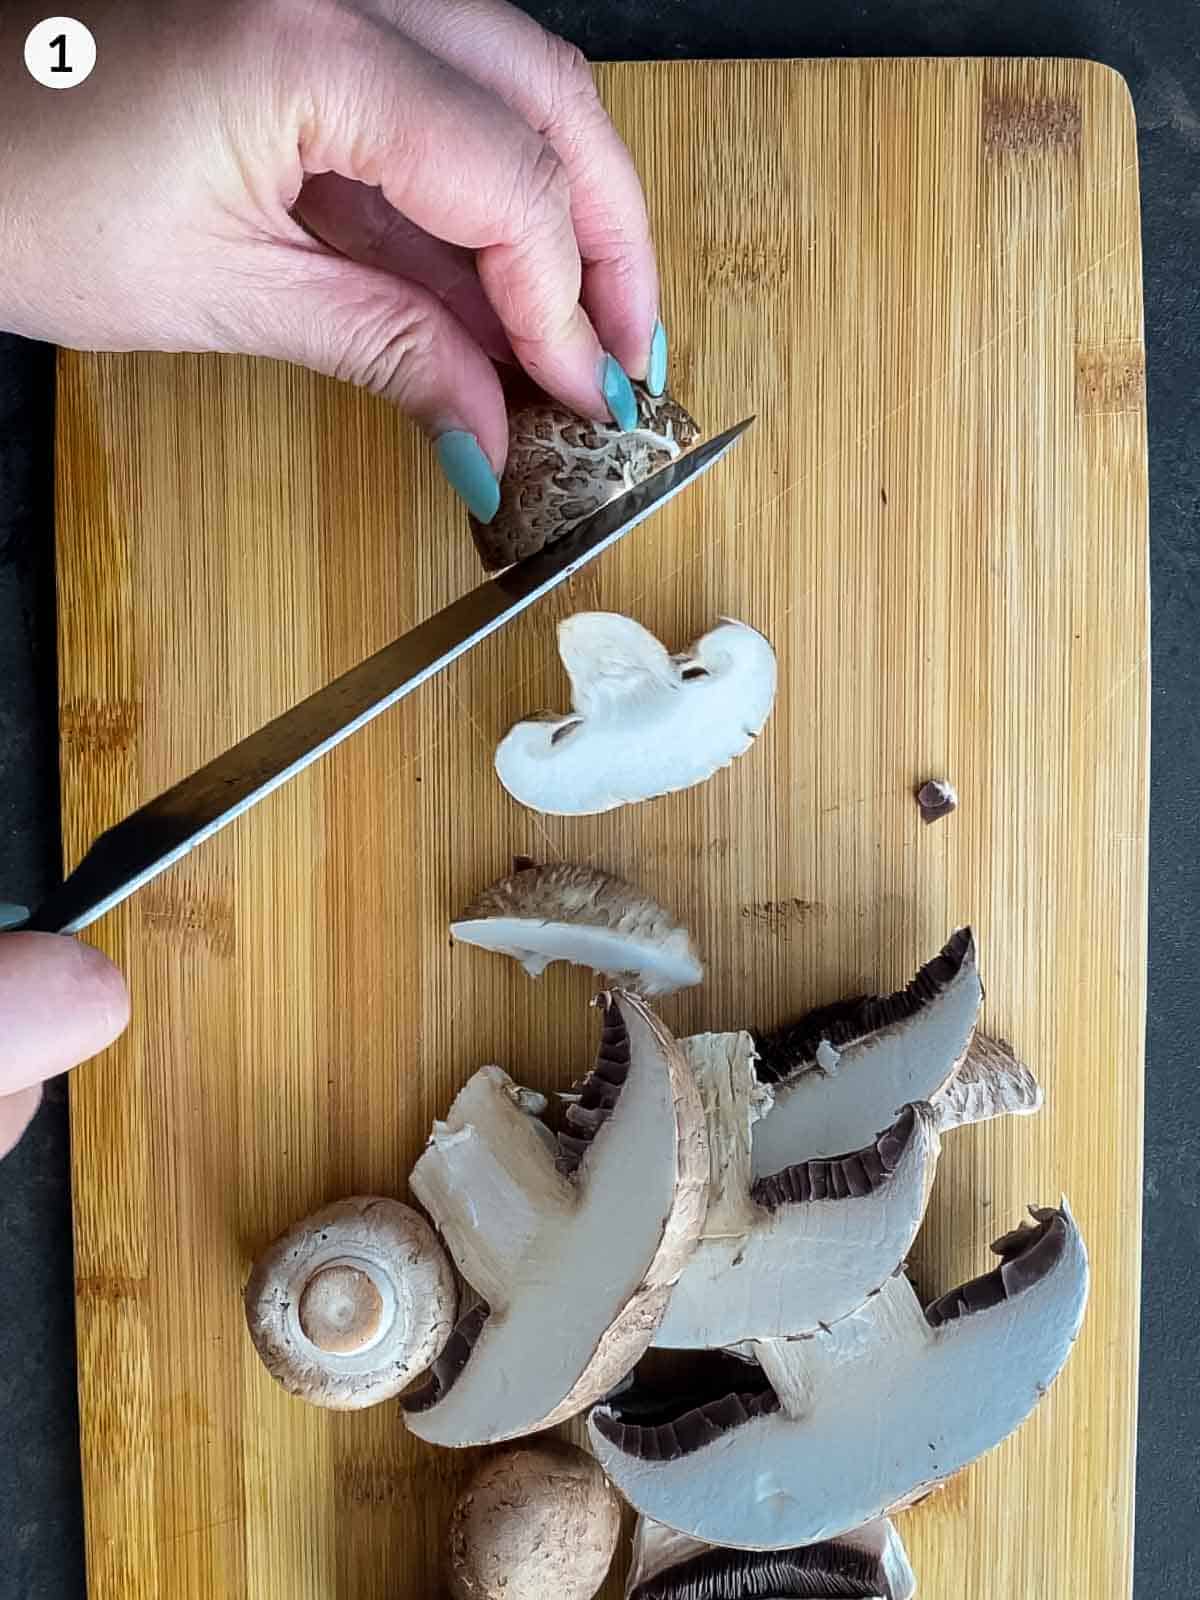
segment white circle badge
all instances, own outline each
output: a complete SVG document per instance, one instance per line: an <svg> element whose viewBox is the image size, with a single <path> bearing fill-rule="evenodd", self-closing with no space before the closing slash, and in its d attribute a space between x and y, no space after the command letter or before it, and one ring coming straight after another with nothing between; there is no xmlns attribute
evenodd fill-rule
<svg viewBox="0 0 1200 1600"><path fill-rule="evenodd" d="M27 69L36 81L46 87L54 89L71 88L84 81L93 70L97 54L94 36L86 25L72 17L56 16L44 19L31 29L25 41L24 58Z"/></svg>

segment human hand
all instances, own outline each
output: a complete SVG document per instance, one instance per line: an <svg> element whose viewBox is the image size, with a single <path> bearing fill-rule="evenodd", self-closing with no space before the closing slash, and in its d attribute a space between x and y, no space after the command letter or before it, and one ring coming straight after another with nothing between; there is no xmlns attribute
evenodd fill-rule
<svg viewBox="0 0 1200 1600"><path fill-rule="evenodd" d="M582 56L503 0L170 0L151 6L104 0L86 13L98 50L92 75L65 94L39 86L23 68L23 37L44 9L19 0L0 19L0 328L78 348L225 351L281 358L366 386L415 416L433 438L452 483L482 521L494 514L508 439L504 403L493 360L516 359L542 388L579 413L632 428L636 415L627 372L660 393L666 378L666 339L657 320L657 274L642 191L631 158L602 109Z"/></svg>
<svg viewBox="0 0 1200 1600"><path fill-rule="evenodd" d="M40 933L0 933L0 1159L16 1145L40 1105L42 1081L81 1063L104 1048L124 1030L129 1018L129 1000L121 973L97 950L72 938Z"/></svg>

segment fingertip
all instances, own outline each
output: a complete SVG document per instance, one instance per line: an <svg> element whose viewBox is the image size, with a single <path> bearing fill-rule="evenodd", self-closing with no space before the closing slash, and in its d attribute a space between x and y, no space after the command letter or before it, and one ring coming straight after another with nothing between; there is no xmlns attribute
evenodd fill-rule
<svg viewBox="0 0 1200 1600"><path fill-rule="evenodd" d="M0 935L0 1020L7 1048L0 1066L0 1088L13 1093L82 1063L106 1048L123 1032L130 1019L130 1000L124 977L101 951L72 937L30 932Z"/></svg>
<svg viewBox="0 0 1200 1600"><path fill-rule="evenodd" d="M76 939L73 943L79 958L81 994L81 1005L92 1014L95 1020L95 1036L103 1040L95 1049L102 1049L122 1034L131 1021L131 999L124 975L101 950Z"/></svg>

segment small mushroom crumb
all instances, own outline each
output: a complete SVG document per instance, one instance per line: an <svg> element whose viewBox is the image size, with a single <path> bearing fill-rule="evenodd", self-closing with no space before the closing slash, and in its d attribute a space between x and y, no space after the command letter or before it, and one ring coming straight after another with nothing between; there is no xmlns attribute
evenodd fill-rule
<svg viewBox="0 0 1200 1600"><path fill-rule="evenodd" d="M957 792L953 785L942 779L931 779L921 784L916 790L915 795L923 822L929 824L951 813L957 809L959 802Z"/></svg>
<svg viewBox="0 0 1200 1600"><path fill-rule="evenodd" d="M253 1269L244 1294L248 1327L257 1352L269 1372L292 1394L327 1409L357 1409L393 1398L438 1357L453 1328L457 1292L450 1263L428 1223L408 1206L384 1197L351 1197L328 1206L291 1226L268 1247Z"/></svg>
<svg viewBox="0 0 1200 1600"><path fill-rule="evenodd" d="M841 1058L841 1054L829 1039L823 1037L818 1042L816 1050L816 1062L818 1066L827 1076L831 1076L837 1072Z"/></svg>
<svg viewBox="0 0 1200 1600"><path fill-rule="evenodd" d="M621 1525L621 1502L595 1461L582 1451L555 1439L507 1449L490 1458L470 1481L453 1509L448 1544L448 1583L455 1600L589 1600L603 1584L615 1552Z"/></svg>

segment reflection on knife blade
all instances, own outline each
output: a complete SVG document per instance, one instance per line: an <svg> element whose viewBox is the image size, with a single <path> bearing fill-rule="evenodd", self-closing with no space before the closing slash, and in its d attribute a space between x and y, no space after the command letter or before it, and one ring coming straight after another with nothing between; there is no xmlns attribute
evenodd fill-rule
<svg viewBox="0 0 1200 1600"><path fill-rule="evenodd" d="M234 819L581 569L719 460L752 423L751 417L686 454L593 513L551 548L513 566L474 589L236 745L99 837L75 870L26 923L28 928L58 932L80 931Z"/></svg>

